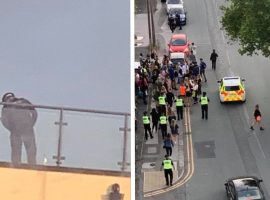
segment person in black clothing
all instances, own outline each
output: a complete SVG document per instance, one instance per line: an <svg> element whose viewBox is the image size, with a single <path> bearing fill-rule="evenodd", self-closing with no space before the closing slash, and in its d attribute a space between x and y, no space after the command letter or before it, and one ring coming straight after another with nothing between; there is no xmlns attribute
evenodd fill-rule
<svg viewBox="0 0 270 200"><path fill-rule="evenodd" d="M259 105L257 104L255 107L254 116L254 120L250 128L252 130L254 130L254 125L257 124L260 126L260 130L264 130L264 128L260 125L261 123L261 117L262 117L261 113L259 109Z"/></svg>
<svg viewBox="0 0 270 200"><path fill-rule="evenodd" d="M180 14L178 13L176 13L176 25L179 26L179 30L182 30L182 26L180 18Z"/></svg>
<svg viewBox="0 0 270 200"><path fill-rule="evenodd" d="M170 88L166 95L166 99L170 107L172 107L175 97L171 89Z"/></svg>
<svg viewBox="0 0 270 200"><path fill-rule="evenodd" d="M158 127L159 115L156 109L157 108L152 108L152 110L150 114L151 114L152 124L152 130L153 132L155 127L156 133L158 131Z"/></svg>
<svg viewBox="0 0 270 200"><path fill-rule="evenodd" d="M12 103L15 105L4 105L2 109L2 117L1 121L5 128L7 128L10 132L11 156L11 160L13 164L21 164L22 145L24 144L27 156L27 160L28 164L36 164L36 146L34 130L33 126L35 125L37 118L37 112L34 107L20 106L21 105L33 105L29 101L23 98L18 98L12 93L6 93L1 100L5 103Z"/></svg>
<svg viewBox="0 0 270 200"><path fill-rule="evenodd" d="M205 62L204 62L202 58L200 58L200 76L202 77L203 76L206 83L207 81L205 73L205 70L207 66Z"/></svg>
<svg viewBox="0 0 270 200"><path fill-rule="evenodd" d="M213 51L210 56L210 60L212 61L212 69L215 70L216 70L216 62L218 55L215 51L215 49L213 49Z"/></svg>
<svg viewBox="0 0 270 200"><path fill-rule="evenodd" d="M176 27L175 19L172 14L170 14L168 19L169 23L170 30L173 32L171 33L173 33Z"/></svg>
<svg viewBox="0 0 270 200"><path fill-rule="evenodd" d="M123 200L124 198L124 194L121 194L120 191L120 187L118 183L116 183L112 185L112 190L109 195L109 200Z"/></svg>

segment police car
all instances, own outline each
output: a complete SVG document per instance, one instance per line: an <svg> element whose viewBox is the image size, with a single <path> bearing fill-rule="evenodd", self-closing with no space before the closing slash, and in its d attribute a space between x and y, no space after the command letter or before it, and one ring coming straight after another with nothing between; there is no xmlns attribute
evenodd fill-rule
<svg viewBox="0 0 270 200"><path fill-rule="evenodd" d="M225 183L225 188L228 200L265 200L264 194L260 183L264 181L253 176L247 176L245 177L236 177L228 179Z"/></svg>
<svg viewBox="0 0 270 200"><path fill-rule="evenodd" d="M219 84L219 93L220 101L221 103L228 102L234 102L236 101L241 102L245 102L246 100L246 93L244 83L245 79L241 79L239 76L235 76L233 77L225 77L218 81L217 81Z"/></svg>

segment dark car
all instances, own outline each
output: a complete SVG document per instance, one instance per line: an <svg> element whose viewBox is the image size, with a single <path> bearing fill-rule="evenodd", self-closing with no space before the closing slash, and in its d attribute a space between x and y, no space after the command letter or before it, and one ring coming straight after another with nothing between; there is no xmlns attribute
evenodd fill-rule
<svg viewBox="0 0 270 200"><path fill-rule="evenodd" d="M225 186L227 197L230 200L265 200L264 194L260 185L260 184L262 181L262 180L257 178L257 177L252 176L249 176L245 177L237 177L231 178L226 181Z"/></svg>
<svg viewBox="0 0 270 200"><path fill-rule="evenodd" d="M187 20L186 15L187 12L186 11L182 5L180 6L175 8L171 8L168 13L168 25L169 23L169 17L173 17L176 21L176 15L178 14L180 17L180 21L181 25L186 25Z"/></svg>

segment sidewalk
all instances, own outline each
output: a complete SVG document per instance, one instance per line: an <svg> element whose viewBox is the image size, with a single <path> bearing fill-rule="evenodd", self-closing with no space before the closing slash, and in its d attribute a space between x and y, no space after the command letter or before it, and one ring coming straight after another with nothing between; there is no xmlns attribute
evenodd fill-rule
<svg viewBox="0 0 270 200"><path fill-rule="evenodd" d="M168 187L166 186L164 174L163 170L164 169L160 170L162 162L166 153L165 149L163 149L163 142L162 135L159 129L157 133L153 132L154 138L147 141L144 140L144 129L142 123L142 114L145 110L149 113L154 106L155 108L155 103L152 99L148 99L148 105L146 106L142 105L141 99L138 101L140 102L137 108L138 129L136 132L136 199L146 199L142 197L144 194L155 191L163 190ZM139 55L141 52L145 56L149 51L148 46L149 46L148 23L147 13L135 15L135 35L137 38L136 43L140 43L135 48L135 59L138 60ZM184 150L183 133L184 131L183 120L177 122L179 128L179 134L173 149L171 159L173 160L175 167L173 182L174 183L178 181L184 173ZM174 91L175 97L178 96L178 91ZM167 128L169 134L170 130L169 124ZM176 114L174 103L173 110Z"/></svg>
<svg viewBox="0 0 270 200"><path fill-rule="evenodd" d="M143 153L142 157L143 161L142 168L141 170L144 182L143 185L143 192L145 193L149 192L163 189L167 187L165 181L163 169L160 170L162 162L166 153L165 149L163 149L163 141L162 136L160 130L159 129L157 133L153 132L154 139L148 139L143 145ZM183 119L177 122L179 129L179 134L176 139L176 143L173 148L171 159L173 160L175 167L176 171L174 171L174 183L183 175L184 171L184 158L183 135L184 128L183 123ZM153 100L149 106L149 110L156 106ZM169 124L167 128L169 134L170 130ZM175 91L174 94L177 95L177 91ZM176 113L174 105L173 110Z"/></svg>

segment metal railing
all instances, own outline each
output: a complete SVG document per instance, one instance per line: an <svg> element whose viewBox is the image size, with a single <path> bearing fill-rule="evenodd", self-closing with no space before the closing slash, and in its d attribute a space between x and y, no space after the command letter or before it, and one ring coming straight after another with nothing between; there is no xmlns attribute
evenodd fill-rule
<svg viewBox="0 0 270 200"><path fill-rule="evenodd" d="M130 171L129 162L130 164L130 134L130 114L123 112L116 112L66 107L60 107L39 105L17 104L15 106L30 107L35 107L37 111L38 115L37 121L34 127L36 140L37 152L37 164L56 166L61 166L81 168L107 170L124 171ZM10 162L10 152L9 132L4 126L0 126L0 161L6 161ZM0 102L0 105L12 106L14 104ZM25 163L26 157L23 151L23 159L22 163Z"/></svg>

